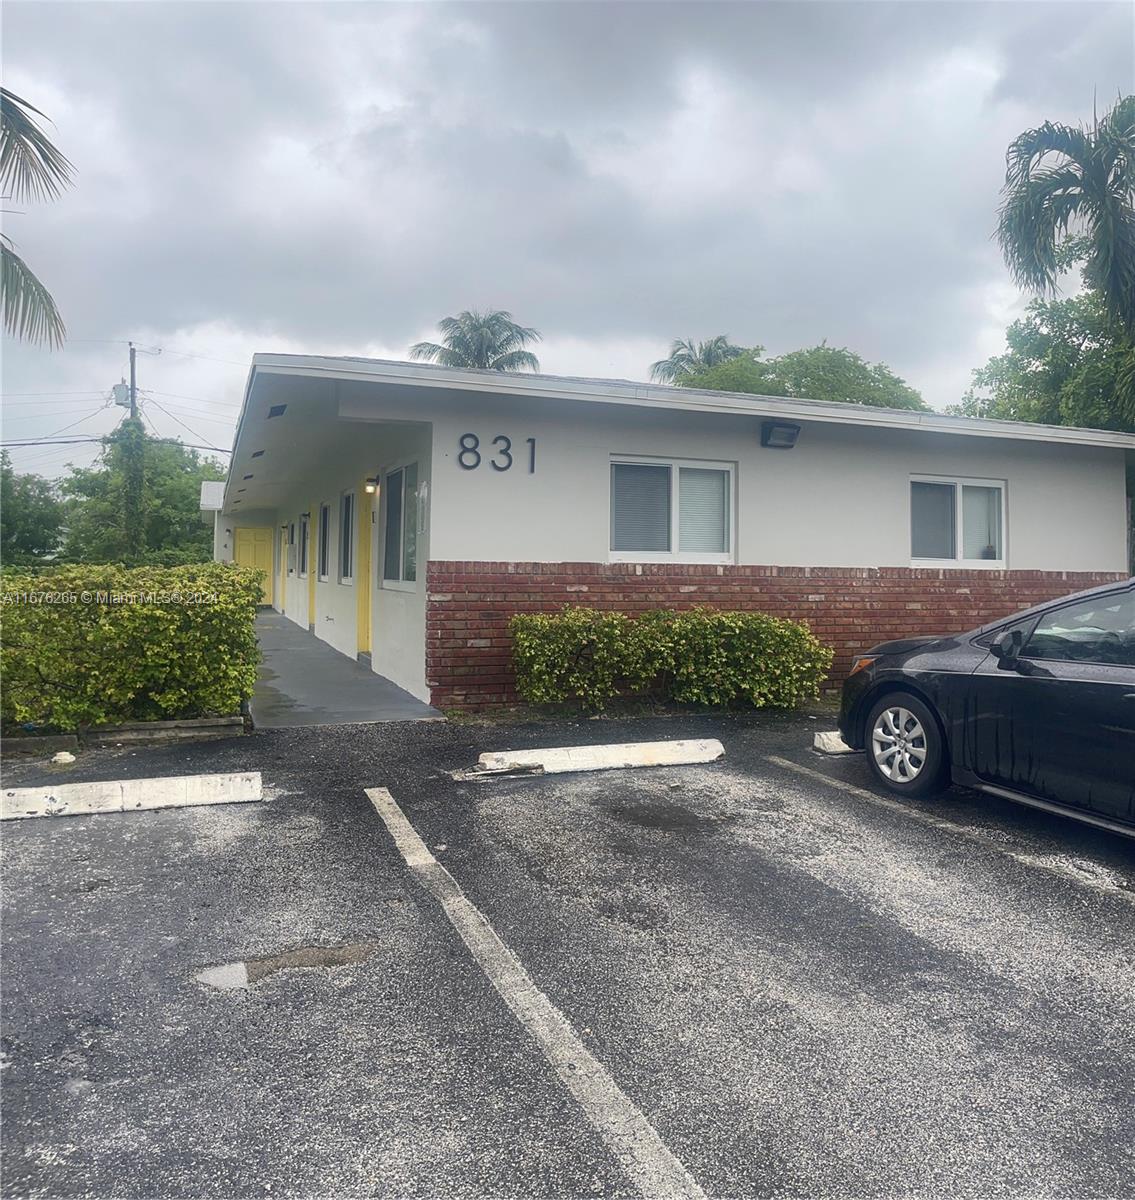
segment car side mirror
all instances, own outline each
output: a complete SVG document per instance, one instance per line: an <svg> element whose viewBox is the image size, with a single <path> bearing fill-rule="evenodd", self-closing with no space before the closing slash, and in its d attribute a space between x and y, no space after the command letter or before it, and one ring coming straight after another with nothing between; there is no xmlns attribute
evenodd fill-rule
<svg viewBox="0 0 1135 1200"><path fill-rule="evenodd" d="M1002 668L1011 668L1016 665L1023 643L1023 634L1020 628L1002 631L992 642L989 648L990 652Z"/></svg>

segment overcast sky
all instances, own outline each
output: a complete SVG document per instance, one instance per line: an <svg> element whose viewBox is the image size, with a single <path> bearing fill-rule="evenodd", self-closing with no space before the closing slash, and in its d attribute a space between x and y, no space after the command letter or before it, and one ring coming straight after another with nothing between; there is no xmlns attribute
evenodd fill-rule
<svg viewBox="0 0 1135 1200"><path fill-rule="evenodd" d="M251 352L273 350L400 357L443 316L466 307L504 307L545 334L538 354L546 372L644 379L673 337L721 334L777 353L826 340L888 363L938 407L956 400L1023 305L991 240L1007 142L1044 119L1079 123L1135 83L1135 6L1128 2L866 3L480 3L444 4L176 2L5 3L4 82L53 118L56 142L77 166L76 186L59 201L6 217L6 231L55 296L72 336L62 353L5 345L3 437L46 436L77 420L76 433L109 431L122 412L97 409L126 368L126 339L164 350L138 360L148 417L161 433L228 447ZM92 453L43 446L15 452L16 466L53 475Z"/></svg>

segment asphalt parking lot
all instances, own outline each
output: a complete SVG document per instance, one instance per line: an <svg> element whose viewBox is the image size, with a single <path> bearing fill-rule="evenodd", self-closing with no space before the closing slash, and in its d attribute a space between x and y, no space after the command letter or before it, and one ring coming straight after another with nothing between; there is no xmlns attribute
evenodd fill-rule
<svg viewBox="0 0 1135 1200"><path fill-rule="evenodd" d="M602 1072L702 1193L714 1196L1114 1197L1135 1195L1135 842L960 790L932 804L908 805L873 794L859 759L823 759L808 749L817 723L800 716L560 722L506 727L414 725L278 731L225 742L87 755L66 772L69 780L260 769L268 793L262 804L9 822L4 826L4 1194L16 1196L620 1196L643 1190L590 1112L500 995L438 902L409 867L363 789L382 787ZM716 735L727 757L707 766L456 783L448 774L490 749ZM198 981L202 970L248 962L251 986L230 990ZM5 782L33 783L43 768L14 765Z"/></svg>

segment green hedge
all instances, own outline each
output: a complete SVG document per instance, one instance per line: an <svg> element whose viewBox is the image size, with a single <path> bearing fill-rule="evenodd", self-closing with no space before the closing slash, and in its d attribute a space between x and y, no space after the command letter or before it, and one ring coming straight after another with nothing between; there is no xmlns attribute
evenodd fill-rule
<svg viewBox="0 0 1135 1200"><path fill-rule="evenodd" d="M252 692L259 657L253 621L261 595L260 572L223 563L168 568L89 565L61 567L34 572L5 571L0 581L3 603L0 631L1 714L6 725L30 723L68 730L84 725L235 714Z"/></svg>
<svg viewBox="0 0 1135 1200"><path fill-rule="evenodd" d="M557 614L517 614L510 622L517 687L522 698L533 703L580 702L586 709L599 710L615 697L657 694L679 703L713 706L791 707L816 696L831 664L833 651L815 637L805 623L752 612L725 612L702 607L683 612L657 611L634 617L621 613L569 607Z"/></svg>

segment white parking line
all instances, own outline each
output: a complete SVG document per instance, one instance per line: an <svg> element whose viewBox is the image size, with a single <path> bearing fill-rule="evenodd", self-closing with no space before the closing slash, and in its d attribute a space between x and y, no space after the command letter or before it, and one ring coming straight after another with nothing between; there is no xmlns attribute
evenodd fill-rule
<svg viewBox="0 0 1135 1200"><path fill-rule="evenodd" d="M1108 881L1094 876L1077 866L1075 860L1061 856L1046 857L1013 850L977 831L882 795L847 783L816 770L777 756L769 756L768 761L772 764L817 781L883 808L900 813L905 819L914 820L972 841L1025 865L1045 870L1065 880L1135 905L1135 893Z"/></svg>
<svg viewBox="0 0 1135 1200"><path fill-rule="evenodd" d="M485 974L515 1016L540 1047L551 1066L644 1197L667 1197L706 1200L698 1183L666 1145L640 1109L622 1091L603 1065L588 1051L568 1021L535 984L513 952L501 940L487 919L465 896L455 879L433 856L386 788L365 789L409 868L435 898Z"/></svg>

